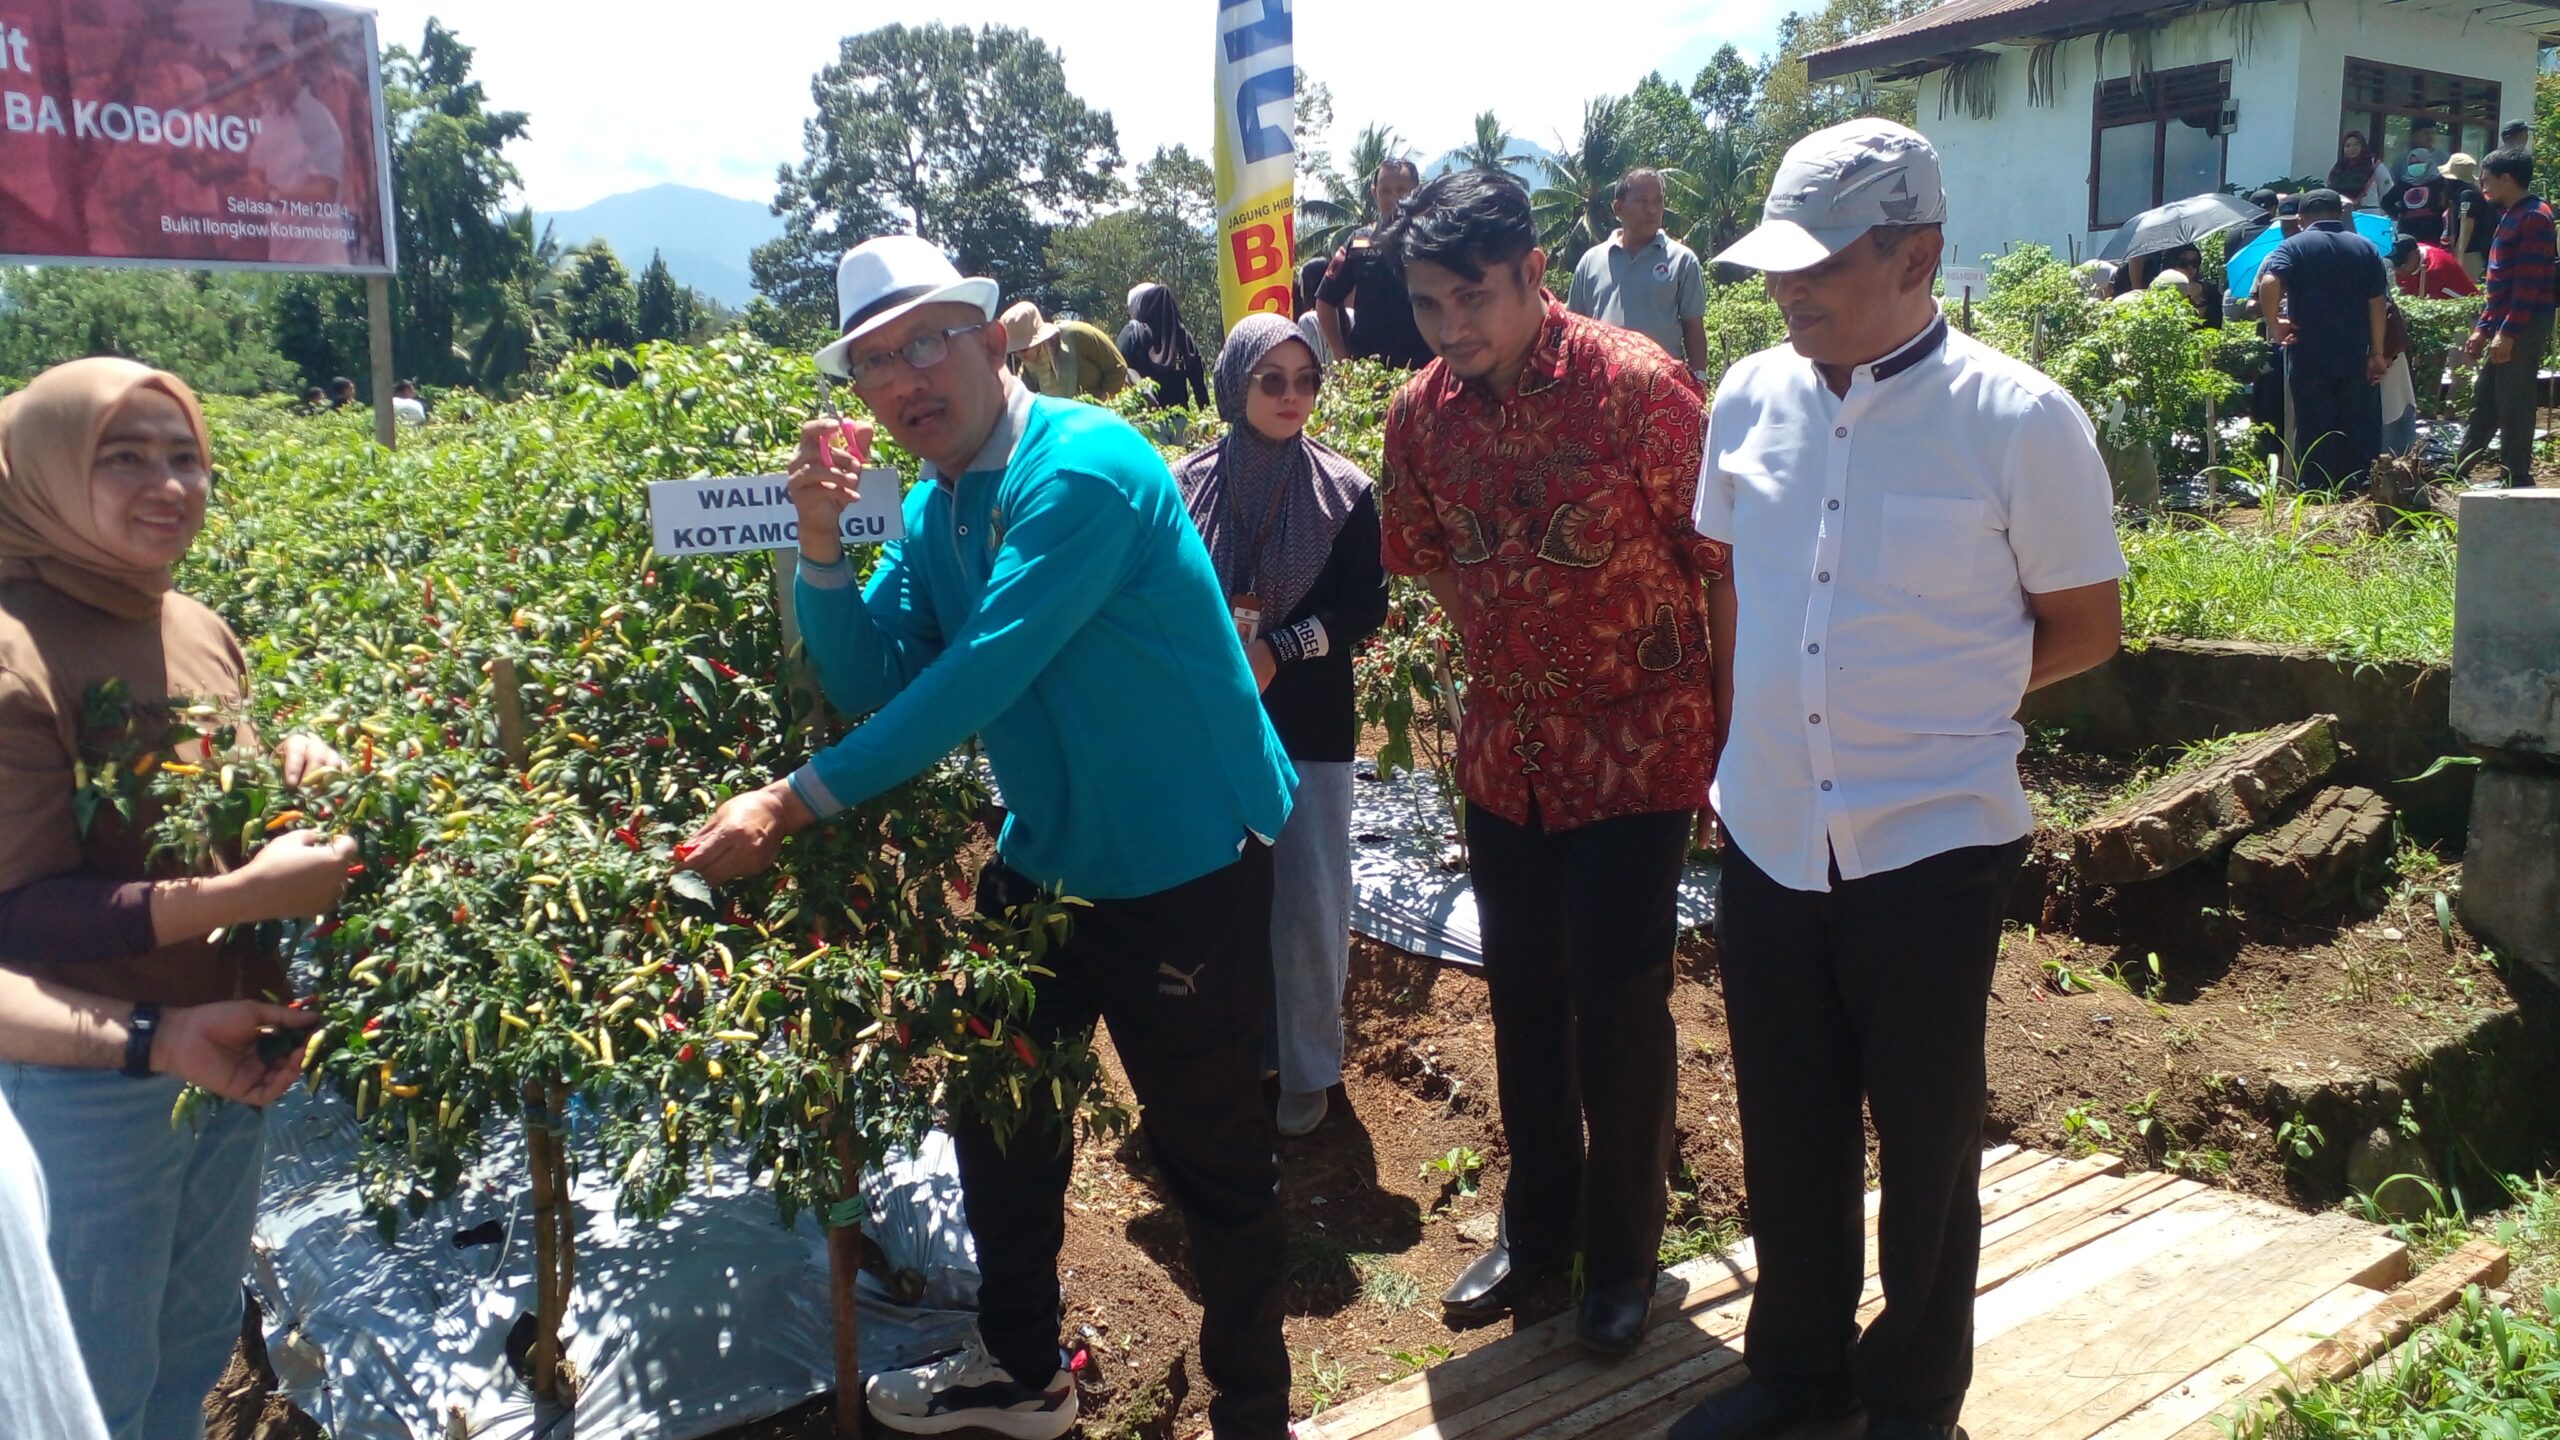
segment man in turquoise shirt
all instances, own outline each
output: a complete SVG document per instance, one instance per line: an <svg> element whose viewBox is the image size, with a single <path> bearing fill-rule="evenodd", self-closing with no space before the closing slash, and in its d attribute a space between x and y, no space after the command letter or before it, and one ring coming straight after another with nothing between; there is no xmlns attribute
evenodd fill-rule
<svg viewBox="0 0 2560 1440"><path fill-rule="evenodd" d="M1105 1017L1140 1106L1148 1150L1188 1218L1213 1426L1228 1440L1283 1440L1288 1430L1289 1364L1281 1329L1283 1244L1271 1123L1260 1096L1269 979L1270 838L1287 819L1295 776L1265 716L1208 557L1163 461L1138 432L1098 407L1035 397L1008 373L993 281L961 278L936 246L892 235L847 251L837 277L844 336L818 354L821 369L850 381L875 418L926 466L904 502L907 538L887 545L862 589L836 536L875 432L867 421L851 426L852 457L831 454L835 421L811 422L789 474L803 552L795 604L823 690L842 712L870 718L792 775L721 805L683 862L717 883L770 865L783 838L901 783L980 735L1010 811L979 903L1010 906L1046 888L1086 900L1028 1026L1035 1041L1086 1035ZM885 1427L914 1434L982 1427L1014 1440L1057 1440L1076 1420L1075 1386L1059 1362L1059 1255L1070 1150L1030 1138L1059 1118L1033 1105L1022 1140L1001 1148L984 1126L956 1114L951 1121L980 1269L980 1345L945 1361L872 1379L867 1403Z"/></svg>

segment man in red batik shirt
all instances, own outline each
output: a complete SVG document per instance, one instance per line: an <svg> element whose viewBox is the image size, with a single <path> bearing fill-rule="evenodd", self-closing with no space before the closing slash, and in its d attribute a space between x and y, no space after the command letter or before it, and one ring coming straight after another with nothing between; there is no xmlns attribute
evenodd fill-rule
<svg viewBox="0 0 2560 1440"><path fill-rule="evenodd" d="M1676 892L1695 812L1707 799L1715 725L1703 587L1729 558L1725 545L1699 537L1689 517L1703 443L1703 399L1693 376L1646 338L1569 313L1546 290L1527 191L1507 176L1472 170L1439 178L1410 199L1388 245L1403 272L1418 328L1438 358L1404 387L1389 408L1380 499L1387 568L1424 579L1460 632L1466 659L1458 771L1494 1026L1501 1111L1511 1158L1500 1239L1443 1296L1453 1321L1485 1321L1513 1308L1583 1255L1582 1341L1605 1355L1632 1350L1644 1324L1664 1221L1675 1095L1676 1038L1670 1011Z"/></svg>

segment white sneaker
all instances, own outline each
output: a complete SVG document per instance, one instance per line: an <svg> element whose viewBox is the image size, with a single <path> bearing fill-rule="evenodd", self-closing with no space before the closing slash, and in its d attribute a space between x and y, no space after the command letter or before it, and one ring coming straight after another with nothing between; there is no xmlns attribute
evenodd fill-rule
<svg viewBox="0 0 2560 1440"><path fill-rule="evenodd" d="M1276 1125L1281 1136L1289 1138L1303 1137L1317 1128L1328 1114L1328 1090L1318 1090L1310 1092L1286 1092L1280 1097L1276 1110Z"/></svg>
<svg viewBox="0 0 2560 1440"><path fill-rule="evenodd" d="M1040 1388L1022 1383L974 1343L953 1356L923 1366L874 1376L866 1384L866 1402L872 1416L892 1430L914 1434L939 1434L963 1429L982 1428L1013 1440L1059 1440L1078 1420L1078 1400L1070 1372L1059 1367Z"/></svg>

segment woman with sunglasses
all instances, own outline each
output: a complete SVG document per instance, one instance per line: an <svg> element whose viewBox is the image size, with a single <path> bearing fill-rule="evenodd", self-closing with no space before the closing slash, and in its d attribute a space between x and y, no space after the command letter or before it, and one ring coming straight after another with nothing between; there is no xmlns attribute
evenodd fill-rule
<svg viewBox="0 0 2560 1440"><path fill-rule="evenodd" d="M1287 317L1260 312L1232 330L1216 365L1215 399L1229 433L1174 467L1191 517L1206 542L1273 726L1301 777L1295 808L1274 849L1274 1015L1267 1055L1280 1075L1279 1129L1293 1138L1312 1131L1326 1115L1329 1090L1341 1080L1341 1000L1347 965L1351 884L1349 849L1352 765L1358 734L1351 657L1383 621L1389 601L1371 478L1338 453L1304 434L1323 376L1315 355Z"/></svg>

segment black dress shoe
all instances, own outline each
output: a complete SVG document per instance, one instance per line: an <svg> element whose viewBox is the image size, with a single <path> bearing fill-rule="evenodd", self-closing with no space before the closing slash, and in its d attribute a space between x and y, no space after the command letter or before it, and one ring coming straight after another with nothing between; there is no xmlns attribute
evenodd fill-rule
<svg viewBox="0 0 2560 1440"><path fill-rule="evenodd" d="M1442 1296L1445 1318L1454 1325L1465 1326L1487 1323L1508 1314L1559 1273L1557 1267L1523 1267L1513 1264L1506 1224L1497 1233L1496 1243L1463 1272Z"/></svg>
<svg viewBox="0 0 2560 1440"><path fill-rule="evenodd" d="M1871 1414L1865 1433L1868 1440L1970 1440L1959 1424L1939 1423L1908 1415L1888 1413Z"/></svg>
<svg viewBox="0 0 2560 1440"><path fill-rule="evenodd" d="M1607 1356L1623 1356L1634 1351L1644 1331L1654 1284L1649 1280L1612 1282L1589 1285L1582 1298L1577 1319L1577 1335L1584 1347Z"/></svg>
<svg viewBox="0 0 2560 1440"><path fill-rule="evenodd" d="M1672 1425L1669 1440L1753 1440L1805 1422L1840 1418L1858 1409L1859 1401L1845 1379L1836 1386L1799 1392L1774 1390L1748 1375L1741 1382L1701 1401Z"/></svg>

